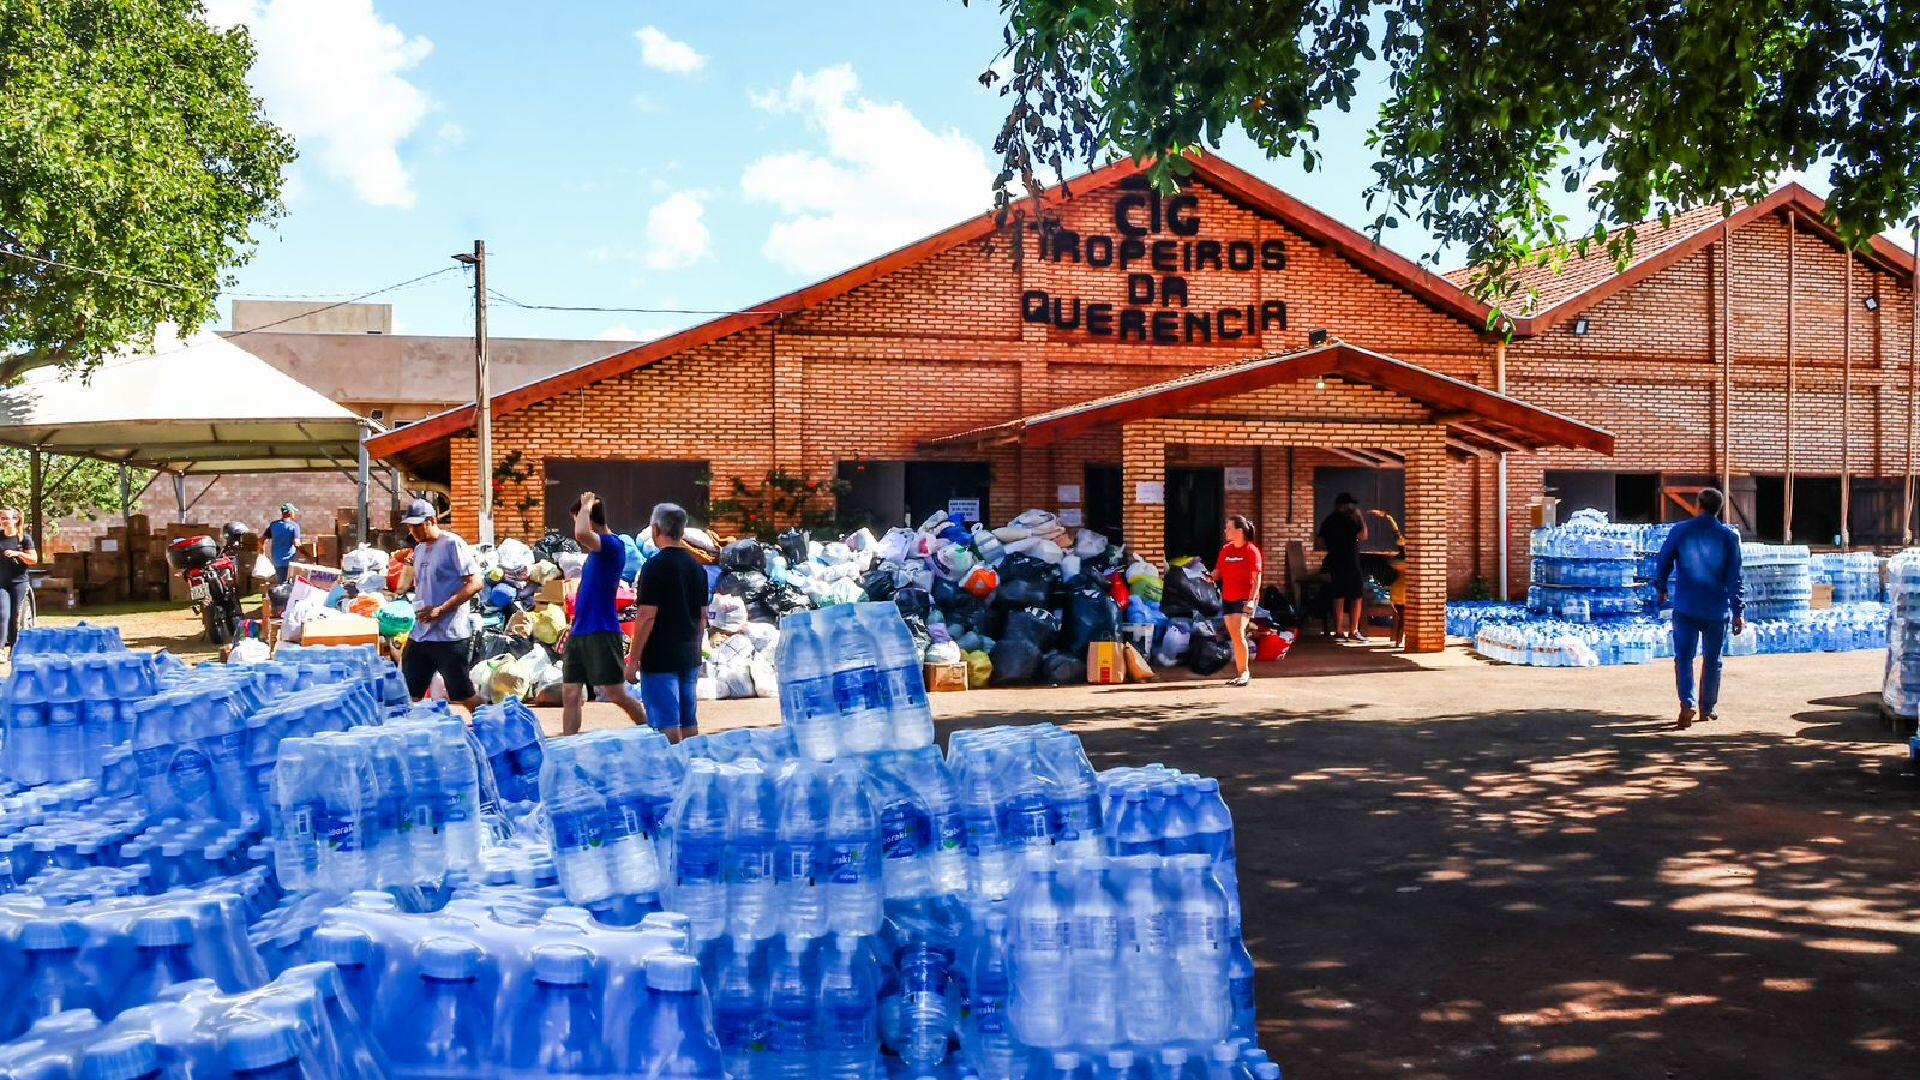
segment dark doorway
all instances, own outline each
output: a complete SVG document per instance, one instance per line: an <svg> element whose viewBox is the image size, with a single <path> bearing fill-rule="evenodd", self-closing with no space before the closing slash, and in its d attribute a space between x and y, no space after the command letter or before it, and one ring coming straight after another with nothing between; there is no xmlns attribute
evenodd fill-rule
<svg viewBox="0 0 1920 1080"><path fill-rule="evenodd" d="M915 525L936 511L946 510L956 518L964 517L968 523L982 523L994 521L989 502L991 470L987 462L921 462L908 462L905 471L905 489L909 523Z"/></svg>
<svg viewBox="0 0 1920 1080"><path fill-rule="evenodd" d="M1190 556L1201 558L1210 568L1224 543L1224 470L1218 467L1180 468L1168 467L1165 474L1165 532L1166 554L1169 559Z"/></svg>
<svg viewBox="0 0 1920 1080"><path fill-rule="evenodd" d="M1121 466L1107 465L1088 465L1085 469L1085 490L1083 494L1084 518L1087 527L1107 537L1109 541L1117 544L1123 542L1123 475Z"/></svg>
<svg viewBox="0 0 1920 1080"><path fill-rule="evenodd" d="M571 535L570 507L581 492L591 490L606 502L609 526L616 532L631 534L646 528L654 504L667 501L682 505L697 524L707 521L709 464L704 461L648 461L585 459L546 459L545 464L545 496L544 519L546 526Z"/></svg>
<svg viewBox="0 0 1920 1080"><path fill-rule="evenodd" d="M1358 500L1363 511L1378 509L1386 512L1405 528L1405 474L1404 469L1363 467L1323 467L1314 468L1314 522L1315 528L1330 515L1339 494L1346 493ZM1385 535L1371 535L1367 543L1369 547L1390 547L1391 535L1389 529Z"/></svg>

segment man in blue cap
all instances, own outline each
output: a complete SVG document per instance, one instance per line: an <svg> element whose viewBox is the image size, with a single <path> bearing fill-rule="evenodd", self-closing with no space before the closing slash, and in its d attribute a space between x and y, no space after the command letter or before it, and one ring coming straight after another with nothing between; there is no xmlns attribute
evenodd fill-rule
<svg viewBox="0 0 1920 1080"><path fill-rule="evenodd" d="M483 589L483 583L478 561L465 539L439 527L437 513L425 499L413 499L401 519L415 543L414 556L416 622L400 664L410 695L415 701L427 698L434 675L440 675L449 699L475 709L482 703L469 674L480 623L469 601Z"/></svg>
<svg viewBox="0 0 1920 1080"><path fill-rule="evenodd" d="M1654 587L1660 604L1666 604L1669 580L1674 579L1672 619L1677 690L1681 704L1676 729L1687 730L1699 714L1709 721L1716 719L1724 649L1729 627L1736 636L1744 630L1744 590L1741 541L1737 532L1719 519L1725 498L1718 489L1704 488L1697 497L1698 514L1674 527L1659 552ZM1693 664L1697 652L1700 659L1699 697L1696 703Z"/></svg>
<svg viewBox="0 0 1920 1080"><path fill-rule="evenodd" d="M276 583L285 583L289 577L289 567L296 553L301 531L297 519L299 511L297 506L289 502L281 505L279 509L279 518L263 530L268 546L269 558L275 569Z"/></svg>

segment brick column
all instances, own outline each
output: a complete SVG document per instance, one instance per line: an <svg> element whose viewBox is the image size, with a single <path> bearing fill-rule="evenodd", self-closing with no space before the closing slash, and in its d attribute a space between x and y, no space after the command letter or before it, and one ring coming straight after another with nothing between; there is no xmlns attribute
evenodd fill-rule
<svg viewBox="0 0 1920 1080"><path fill-rule="evenodd" d="M1406 651L1415 653L1438 652L1445 646L1445 608L1448 570L1447 520L1449 511L1448 464L1443 431L1437 427L1426 437L1405 447L1407 575Z"/></svg>
<svg viewBox="0 0 1920 1080"><path fill-rule="evenodd" d="M1143 505L1138 503L1135 496L1140 482L1165 482L1165 437L1152 422L1124 425L1122 432L1123 506L1123 524L1128 545L1137 556L1156 564L1164 558L1165 504Z"/></svg>

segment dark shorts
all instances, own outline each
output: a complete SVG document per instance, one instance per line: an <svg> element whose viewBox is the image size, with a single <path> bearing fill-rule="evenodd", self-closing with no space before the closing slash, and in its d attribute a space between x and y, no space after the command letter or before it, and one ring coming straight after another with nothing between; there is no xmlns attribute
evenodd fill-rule
<svg viewBox="0 0 1920 1080"><path fill-rule="evenodd" d="M699 668L693 668L683 672L641 673L641 698L650 727L664 731L679 729L685 734L697 732L697 683Z"/></svg>
<svg viewBox="0 0 1920 1080"><path fill-rule="evenodd" d="M1325 568L1331 579L1329 594L1332 599L1341 600L1358 600L1364 597L1364 578L1357 560L1349 564L1333 562L1329 562Z"/></svg>
<svg viewBox="0 0 1920 1080"><path fill-rule="evenodd" d="M428 641L410 640L402 656L401 667L410 697L417 700L426 698L435 674L441 675L449 700L460 702L476 696L470 673L474 645L470 638L456 641Z"/></svg>
<svg viewBox="0 0 1920 1080"><path fill-rule="evenodd" d="M1244 600L1223 600L1222 615L1243 615L1248 613L1250 601Z"/></svg>
<svg viewBox="0 0 1920 1080"><path fill-rule="evenodd" d="M624 651L625 638L619 633L603 632L569 636L562 661L563 683L568 685L613 686L625 684Z"/></svg>

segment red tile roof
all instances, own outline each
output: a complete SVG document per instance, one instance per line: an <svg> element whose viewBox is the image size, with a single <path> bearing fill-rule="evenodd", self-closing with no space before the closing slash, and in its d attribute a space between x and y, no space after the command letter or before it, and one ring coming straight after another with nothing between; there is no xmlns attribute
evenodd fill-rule
<svg viewBox="0 0 1920 1080"><path fill-rule="evenodd" d="M1553 308L1607 282L1622 271L1654 260L1679 244L1721 224L1728 216L1715 204L1675 213L1664 223L1659 217L1609 231L1605 240L1590 243L1585 254L1573 253L1556 263L1532 263L1519 270L1515 288L1508 296L1512 302L1508 312L1517 316L1530 316ZM1619 267L1609 247L1613 240L1630 229L1635 232L1633 252L1626 267ZM1447 271L1443 277L1463 289L1470 289L1474 266Z"/></svg>

